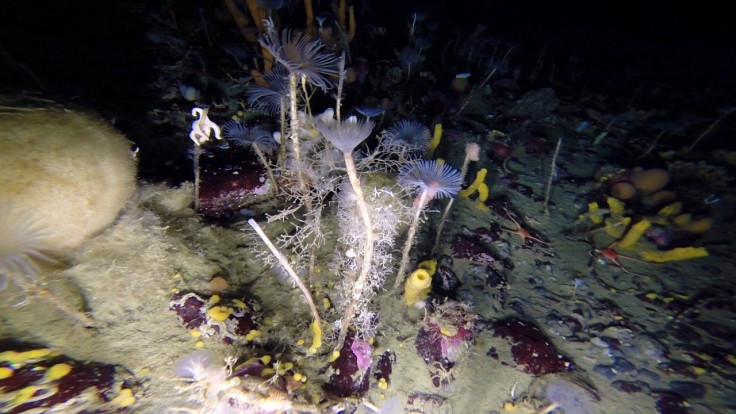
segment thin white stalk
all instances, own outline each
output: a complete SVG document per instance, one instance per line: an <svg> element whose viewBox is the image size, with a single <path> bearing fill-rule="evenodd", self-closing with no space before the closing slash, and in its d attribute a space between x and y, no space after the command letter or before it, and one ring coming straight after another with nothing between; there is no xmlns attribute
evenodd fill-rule
<svg viewBox="0 0 736 414"><path fill-rule="evenodd" d="M357 204L364 226L363 255L363 259L359 275L353 284L353 288L349 304L341 320L341 329L338 338L336 350L342 349L350 325L355 315L355 311L360 300L364 295L364 291L367 287L367 280L372 264L374 253L374 242L375 236L369 210L362 189L353 157L351 153L344 153L344 157L349 180L356 197Z"/></svg>
<svg viewBox="0 0 736 414"><path fill-rule="evenodd" d="M552 184L555 174L557 159L561 146L562 142L562 138L559 138L556 145L551 162L549 175L546 188L544 202L544 211L547 217L550 215L549 208L549 204L551 193Z"/></svg>
<svg viewBox="0 0 736 414"><path fill-rule="evenodd" d="M292 74L289 76L290 96L290 136L299 191L304 202L304 205L307 211L307 216L314 217L314 208L309 189L304 178L300 140L298 132L299 128L299 121L297 107L297 80L296 75ZM313 275L316 264L316 246L312 245L309 254L309 276Z"/></svg>
<svg viewBox="0 0 736 414"><path fill-rule="evenodd" d="M431 255L433 258L438 248L442 231L443 231L444 225L449 215L449 213L454 202L454 198L450 198L444 210L437 229L436 234L435 241L431 251ZM464 179L467 172L470 160L470 157L466 155L466 156L461 167L460 175Z"/></svg>
<svg viewBox="0 0 736 414"><path fill-rule="evenodd" d="M257 145L253 145L252 147L262 165L265 168L269 182L271 187L270 192L277 195L279 191L277 182L270 164L264 153L259 148Z"/></svg>
<svg viewBox="0 0 736 414"><path fill-rule="evenodd" d="M199 210L200 202L200 195L199 197L200 189L200 167L199 162L202 151L200 146L195 144L192 155L193 160L194 182L194 195L193 193L194 201L194 210L197 211Z"/></svg>
<svg viewBox="0 0 736 414"><path fill-rule="evenodd" d="M422 191L417 202L414 215L409 229L407 235L406 241L402 252L402 256L399 268L392 290L395 291L404 280L404 274L408 265L410 251L419 226L420 217L425 205L429 199L426 191Z"/></svg>
<svg viewBox="0 0 736 414"><path fill-rule="evenodd" d="M337 88L336 103L335 114L336 112L336 119L339 125L342 119L341 117L342 95L345 76L345 53L343 52L341 56L339 67L339 75Z"/></svg>
<svg viewBox="0 0 736 414"><path fill-rule="evenodd" d="M321 325L321 320L310 292L293 269L284 255L280 252L263 231L259 224L254 219L249 219L248 224L253 228L273 254L278 260L281 265L290 276L296 285L302 292L307 302L313 317L318 324Z"/></svg>

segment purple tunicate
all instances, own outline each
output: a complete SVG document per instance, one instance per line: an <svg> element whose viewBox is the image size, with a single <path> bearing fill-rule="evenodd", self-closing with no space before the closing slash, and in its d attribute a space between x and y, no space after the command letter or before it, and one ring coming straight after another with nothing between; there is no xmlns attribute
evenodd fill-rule
<svg viewBox="0 0 736 414"><path fill-rule="evenodd" d="M355 339L351 345L351 350L355 356L357 361L357 365L360 371L363 372L370 367L371 363L371 346L367 342Z"/></svg>

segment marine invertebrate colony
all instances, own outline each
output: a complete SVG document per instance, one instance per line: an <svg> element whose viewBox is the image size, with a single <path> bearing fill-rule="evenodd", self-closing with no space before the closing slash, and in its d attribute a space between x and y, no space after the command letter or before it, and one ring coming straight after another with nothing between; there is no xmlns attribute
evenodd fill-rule
<svg viewBox="0 0 736 414"><path fill-rule="evenodd" d="M289 412L320 413L320 409L314 405L293 401L287 393L271 386L261 378L238 372L233 373L232 361L226 361L207 351L198 351L192 354L182 357L177 363L174 370L177 376L190 384L182 389L191 394L190 399L200 405L198 412L224 414L240 412L248 412L270 414ZM186 409L181 410L191 412L196 410Z"/></svg>
<svg viewBox="0 0 736 414"><path fill-rule="evenodd" d="M348 176L363 223L364 237L360 251L364 254L359 274L355 281L350 302L344 313L341 323L341 329L338 339L336 349L341 349L351 322L355 314L356 307L363 294L370 269L372 264L374 248L374 238L373 226L370 214L357 172L352 153L354 149L370 135L374 124L370 121L359 121L353 117L344 122L337 121L333 123L318 123L317 127L327 140L340 150L343 154Z"/></svg>
<svg viewBox="0 0 736 414"><path fill-rule="evenodd" d="M273 151L278 146L271 134L257 126L253 127L248 127L241 122L230 121L225 124L223 134L225 138L242 146L250 146L256 154L260 162L266 170L268 176L272 191L278 191L277 184L272 168L265 155L265 154Z"/></svg>
<svg viewBox="0 0 736 414"><path fill-rule="evenodd" d="M87 315L73 308L37 282L43 281L37 265L49 255L64 256L70 254L89 238L109 226L116 218L135 189L136 165L127 139L106 124L86 114L59 108L13 108L13 101L5 103L0 114L0 230L0 285L10 278L26 297L40 296L50 301L61 310L90 326L94 323Z"/></svg>
<svg viewBox="0 0 736 414"><path fill-rule="evenodd" d="M409 255L418 227L421 214L429 201L436 198L452 197L460 191L463 179L459 171L448 164L438 162L434 160L428 161L420 160L407 165L400 174L399 183L404 187L410 189L419 189L419 195L414 205L414 214L407 234L407 238L402 253L402 258L393 287L394 291L400 285L404 278L404 273L409 261Z"/></svg>
<svg viewBox="0 0 736 414"><path fill-rule="evenodd" d="M324 90L328 90L331 86L327 76L339 75L336 66L337 56L321 52L323 45L319 40L311 40L303 33L294 34L291 30L283 30L280 36L271 20L266 20L266 30L260 42L274 57L276 61L285 67L290 75L300 79L304 79L309 83Z"/></svg>
<svg viewBox="0 0 736 414"><path fill-rule="evenodd" d="M64 355L60 355L47 348L41 348L21 343L6 342L0 346L0 413L29 413L33 412L54 413L107 412L121 412L134 404L136 400L130 376L122 367L94 362L81 362Z"/></svg>
<svg viewBox="0 0 736 414"><path fill-rule="evenodd" d="M306 246L309 262L310 274L314 269L314 250L318 244L321 236L320 223L320 207L315 200L315 194L311 191L307 176L309 169L305 161L300 138L301 125L298 109L297 86L300 81L308 103L305 84L309 83L325 91L332 86L326 76L339 74L336 67L337 60L336 56L321 52L322 44L318 41L311 41L303 34L293 35L291 31L285 30L280 35L271 20L267 20L265 33L259 41L288 72L289 124L289 136L291 164L290 170L294 173L297 184L297 193L295 197L305 208L306 223L301 227L303 232L313 231L313 242ZM282 114L282 124L286 124L286 118Z"/></svg>
<svg viewBox="0 0 736 414"><path fill-rule="evenodd" d="M29 212L40 212L29 219L46 236L42 241L44 250L64 253L79 246L90 236L99 232L113 222L135 189L136 167L127 138L95 118L75 111L49 108L37 108L14 111L6 107L0 114L0 197L3 205L12 204L16 220L27 216Z"/></svg>
<svg viewBox="0 0 736 414"><path fill-rule="evenodd" d="M415 342L415 347L418 353L429 367L433 383L436 387L449 384L453 378L451 370L462 358L475 338L477 330L478 316L472 312L468 305L452 301L448 301L437 306L427 313L424 325L418 333Z"/></svg>

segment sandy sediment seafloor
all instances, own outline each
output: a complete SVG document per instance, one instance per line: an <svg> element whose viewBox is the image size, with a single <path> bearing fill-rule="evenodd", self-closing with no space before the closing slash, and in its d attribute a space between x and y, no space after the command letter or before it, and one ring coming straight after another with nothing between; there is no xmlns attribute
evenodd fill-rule
<svg viewBox="0 0 736 414"><path fill-rule="evenodd" d="M474 341L463 346L451 367L425 363L416 346L417 334L426 323L424 310L406 307L400 298L384 294L376 300L382 322L373 343L374 374L376 360L388 350L396 356L389 383L381 384L377 375L371 374L365 400L378 407L388 403L407 412L441 413L458 412L530 412L554 401L563 406L577 400L590 412L654 412L706 412L727 406L735 364L730 350L733 311L728 291L712 289L716 286L726 286L734 264L716 253L705 259L652 265L632 265L636 271L653 275L661 282L624 273L614 266L598 264L591 275L589 249L582 236L558 237L549 244L521 245L518 236L505 233L491 245L498 260L488 265L456 256L449 266L462 284L455 299L469 304L478 317ZM309 379L307 389L319 390L329 375L317 372L327 364L327 355L306 357L298 339L308 339L310 316L297 291L262 264L262 260L255 255L257 240L246 231L206 225L185 206L189 189L172 189L161 186L144 186L114 226L86 243L68 263L60 263L43 277L49 289L75 307L83 298L97 326L87 329L41 298L30 298L26 305L14 307L8 299L2 303L3 322L0 336L45 347L76 360L113 364L126 369L138 400L131 410L150 413L198 407L181 388L184 382L173 373L176 360L196 350L197 341L169 309L169 301L176 292L208 292L207 283L218 274L228 279L231 291L222 295L247 296L261 303L264 320L262 337L243 346L224 345L213 338L202 339L203 348L224 356L257 357L267 354L294 361ZM447 234L472 237L472 229L491 228L492 221L513 229L501 205L490 203L491 211L479 210L471 200L457 200L457 217ZM561 231L553 220L538 214L525 222L544 235ZM538 212L539 205L516 193L510 196L516 211ZM457 256L449 240L442 253ZM11 286L2 294L12 296ZM557 210L552 217L567 213Z"/></svg>

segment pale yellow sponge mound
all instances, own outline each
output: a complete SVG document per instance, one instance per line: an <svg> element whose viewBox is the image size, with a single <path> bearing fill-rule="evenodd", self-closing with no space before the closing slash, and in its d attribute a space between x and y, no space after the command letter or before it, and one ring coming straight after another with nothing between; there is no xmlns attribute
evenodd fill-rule
<svg viewBox="0 0 736 414"><path fill-rule="evenodd" d="M99 232L113 222L135 189L136 167L129 141L110 126L94 117L70 110L35 108L1 108L0 113L0 209L5 217L1 221L18 228L20 223L28 223L30 235L19 234L22 228L4 234L0 228L0 245L8 256L16 243L27 249L29 243L34 244L32 250L64 252L77 247L88 237Z"/></svg>

